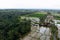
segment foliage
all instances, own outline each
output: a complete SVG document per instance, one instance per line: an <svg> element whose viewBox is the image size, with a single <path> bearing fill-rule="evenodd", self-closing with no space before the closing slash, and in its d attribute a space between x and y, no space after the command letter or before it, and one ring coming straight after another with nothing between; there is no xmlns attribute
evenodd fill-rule
<svg viewBox="0 0 60 40"><path fill-rule="evenodd" d="M55 16L54 15L55 19L60 20L60 16Z"/></svg>
<svg viewBox="0 0 60 40"><path fill-rule="evenodd" d="M60 22L57 22L57 24L60 24Z"/></svg>
<svg viewBox="0 0 60 40"><path fill-rule="evenodd" d="M46 14L31 14L27 16L34 17L38 17L39 18L44 16Z"/></svg>
<svg viewBox="0 0 60 40"><path fill-rule="evenodd" d="M30 32L30 20L25 20L21 21L23 22L19 21L23 19L20 18L19 20L20 15L21 14L23 13L21 12L14 12L10 11L12 12L8 11L6 12L2 11L4 12L0 12L0 40L19 40L19 38L29 32ZM27 12L26 11L26 13L27 13ZM19 14L19 13L20 13L20 14Z"/></svg>
<svg viewBox="0 0 60 40"><path fill-rule="evenodd" d="M58 28L53 24L54 25L50 25L52 26L50 27L52 35L51 36L51 40L54 40L56 37L57 40L58 38L57 34L58 36ZM55 37L55 38L54 38L54 37Z"/></svg>

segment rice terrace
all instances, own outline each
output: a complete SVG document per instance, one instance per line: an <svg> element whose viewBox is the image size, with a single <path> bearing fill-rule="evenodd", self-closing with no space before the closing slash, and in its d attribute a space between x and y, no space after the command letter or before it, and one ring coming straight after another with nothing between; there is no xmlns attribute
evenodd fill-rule
<svg viewBox="0 0 60 40"><path fill-rule="evenodd" d="M60 10L54 10L50 9L52 10L48 9L1 9L0 12L0 40L60 40Z"/></svg>

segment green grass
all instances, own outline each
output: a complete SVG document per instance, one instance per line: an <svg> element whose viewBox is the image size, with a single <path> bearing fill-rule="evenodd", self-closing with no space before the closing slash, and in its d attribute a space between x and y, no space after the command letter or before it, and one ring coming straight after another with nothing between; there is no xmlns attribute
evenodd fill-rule
<svg viewBox="0 0 60 40"><path fill-rule="evenodd" d="M46 16L46 13L40 12L35 12L31 14L22 15L28 17L39 17L39 18L44 16L45 14Z"/></svg>
<svg viewBox="0 0 60 40"><path fill-rule="evenodd" d="M45 15L43 14L32 14L27 16L31 17L43 17Z"/></svg>
<svg viewBox="0 0 60 40"><path fill-rule="evenodd" d="M22 15L28 17L37 17L39 17L37 18L43 17L48 13L45 12L35 12L31 14ZM60 16L53 15L56 20L60 20Z"/></svg>
<svg viewBox="0 0 60 40"><path fill-rule="evenodd" d="M57 22L57 24L60 24L60 22Z"/></svg>
<svg viewBox="0 0 60 40"><path fill-rule="evenodd" d="M56 21L57 20L60 20L60 16L55 16Z"/></svg>
<svg viewBox="0 0 60 40"><path fill-rule="evenodd" d="M35 12L35 13L27 15L24 16L31 17L38 17L39 18L44 16L45 15L47 14L40 12Z"/></svg>
<svg viewBox="0 0 60 40"><path fill-rule="evenodd" d="M55 36L57 40L58 38L57 34L58 36L58 29L55 25L51 25L50 29L52 34L51 36L51 40L52 40L54 39L54 35Z"/></svg>

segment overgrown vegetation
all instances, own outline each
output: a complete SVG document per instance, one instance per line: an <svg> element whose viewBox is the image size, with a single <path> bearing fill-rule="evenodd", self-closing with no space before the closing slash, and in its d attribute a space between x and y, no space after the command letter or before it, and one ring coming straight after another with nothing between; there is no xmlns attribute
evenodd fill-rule
<svg viewBox="0 0 60 40"><path fill-rule="evenodd" d="M55 40L59 39L58 38L57 34L58 36L58 29L53 23L53 26L52 24L50 28L51 32L51 40L57 39Z"/></svg>
<svg viewBox="0 0 60 40"><path fill-rule="evenodd" d="M28 32L30 32L31 29L30 24L32 24L30 23L30 20L26 20L26 19L23 20L20 18L20 15L24 14L24 15L27 14L27 12L17 12L17 11L4 11L2 12L2 11L0 11L0 40L20 40L20 38L27 34ZM30 13L29 11L28 13ZM22 21L21 20L22 20Z"/></svg>
<svg viewBox="0 0 60 40"><path fill-rule="evenodd" d="M57 22L57 24L60 24L60 22Z"/></svg>
<svg viewBox="0 0 60 40"><path fill-rule="evenodd" d="M60 16L54 16L56 20L60 20Z"/></svg>

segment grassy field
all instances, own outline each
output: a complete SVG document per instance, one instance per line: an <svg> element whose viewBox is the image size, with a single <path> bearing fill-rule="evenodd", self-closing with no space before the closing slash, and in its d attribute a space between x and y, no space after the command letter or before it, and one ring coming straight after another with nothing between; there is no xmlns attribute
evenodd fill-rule
<svg viewBox="0 0 60 40"><path fill-rule="evenodd" d="M27 15L24 16L31 17L38 17L39 18L44 16L45 14L46 16L46 13L38 12L35 13Z"/></svg>
<svg viewBox="0 0 60 40"><path fill-rule="evenodd" d="M43 17L48 13L46 12L36 12L34 13L25 15L23 16L30 17L39 17L37 18ZM60 16L58 16L54 14L53 13L54 18L58 20L60 20ZM57 14L57 13L56 12L56 14Z"/></svg>
<svg viewBox="0 0 60 40"><path fill-rule="evenodd" d="M55 19L60 20L60 14L56 13L55 11L54 13L51 14L53 15Z"/></svg>
<svg viewBox="0 0 60 40"><path fill-rule="evenodd" d="M42 17L46 15L48 13L44 12L37 12L35 13L27 16L34 17ZM55 14L53 15L56 20L60 20L60 16L57 16L57 12L55 16Z"/></svg>
<svg viewBox="0 0 60 40"><path fill-rule="evenodd" d="M32 14L27 16L31 17L43 17L45 15L43 14Z"/></svg>
<svg viewBox="0 0 60 40"><path fill-rule="evenodd" d="M57 22L57 24L60 24L60 22Z"/></svg>
<svg viewBox="0 0 60 40"><path fill-rule="evenodd" d="M54 16L56 20L60 20L60 16Z"/></svg>

